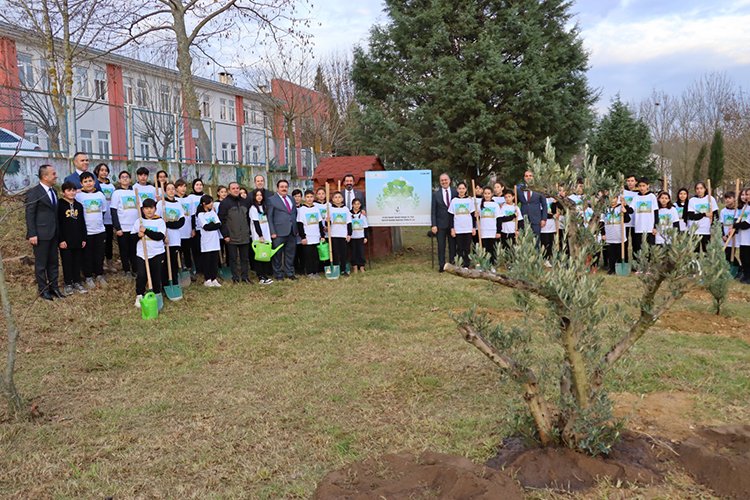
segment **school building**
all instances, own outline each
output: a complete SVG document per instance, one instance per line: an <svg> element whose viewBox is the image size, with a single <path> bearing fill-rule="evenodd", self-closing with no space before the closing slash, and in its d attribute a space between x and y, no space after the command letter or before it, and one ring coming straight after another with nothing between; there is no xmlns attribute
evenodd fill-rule
<svg viewBox="0 0 750 500"><path fill-rule="evenodd" d="M35 184L37 165L47 162L55 165L62 177L73 170L69 160L76 150L89 153L92 167L101 162L107 162L114 177L119 170L133 171L143 165L152 171L167 170L172 178L182 177L188 180L202 176L207 184L226 184L233 180L249 187L255 174L264 174L271 185L279 178L288 178L295 187L310 186L321 149L303 134L303 125L320 123L326 111L324 98L313 90L280 80L273 80L265 91L257 92L237 86L231 74L218 73L218 81L193 76L200 107L200 119L189 120L184 113L178 71L115 54L86 50L78 57L73 70L73 99L60 110L51 94L50 69L38 36L8 24L0 23L0 161L17 154L4 178L4 188L9 192L19 192ZM287 112L293 101L312 103L301 116L290 119Z"/></svg>

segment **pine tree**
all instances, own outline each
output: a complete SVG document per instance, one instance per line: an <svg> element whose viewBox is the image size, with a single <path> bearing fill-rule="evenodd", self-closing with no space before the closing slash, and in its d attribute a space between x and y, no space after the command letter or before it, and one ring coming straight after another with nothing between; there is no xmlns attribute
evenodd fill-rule
<svg viewBox="0 0 750 500"><path fill-rule="evenodd" d="M473 177L483 177L491 171L507 177L515 176L525 168L527 151L543 151L546 136L553 136L562 154L567 157L577 152L592 122L591 105L596 98L587 83L588 58L567 0L522 0L510 3L498 0L479 2L456 2L445 0L414 2L386 0L388 24L372 27L368 49L355 49L353 75L357 99L362 109L361 141L396 164L426 167Z"/></svg>
<svg viewBox="0 0 750 500"><path fill-rule="evenodd" d="M723 139L721 129L717 128L714 133L714 136L711 144L708 169L708 176L714 186L718 186L723 179L724 171L724 162Z"/></svg>
<svg viewBox="0 0 750 500"><path fill-rule="evenodd" d="M643 121L635 117L632 111L617 96L609 109L608 113L598 125L590 143L592 154L597 156L597 163L611 172L616 172L625 175L632 175L654 179L660 177L655 169L651 154L652 141L648 127Z"/></svg>
<svg viewBox="0 0 750 500"><path fill-rule="evenodd" d="M703 180L704 178L702 175L703 165L708 151L707 144L703 143L700 149L694 165L693 174L693 184Z"/></svg>

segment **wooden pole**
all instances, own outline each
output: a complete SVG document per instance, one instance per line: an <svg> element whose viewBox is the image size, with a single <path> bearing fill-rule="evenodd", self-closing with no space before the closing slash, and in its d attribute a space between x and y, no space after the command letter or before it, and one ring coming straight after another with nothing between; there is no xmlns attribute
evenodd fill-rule
<svg viewBox="0 0 750 500"><path fill-rule="evenodd" d="M517 215L519 200L518 196L517 185L514 185L514 193L515 201L514 201L516 209L516 213L514 214L515 226L515 233L519 232L518 231L518 219Z"/></svg>
<svg viewBox="0 0 750 500"><path fill-rule="evenodd" d="M173 279L171 261L171 257L169 244L168 233L168 229L165 233L165 244L166 256L168 272L168 277L169 285L174 286ZM165 188L166 184L162 184L162 191L163 195L161 200L162 204L162 212L166 223L166 208L165 201L166 195Z"/></svg>
<svg viewBox="0 0 750 500"><path fill-rule="evenodd" d="M472 191L474 194L473 198L474 200L474 209L477 226L479 245L480 247L482 244L481 223L481 219L477 203L476 193L475 182L473 178L471 182L472 186Z"/></svg>
<svg viewBox="0 0 750 500"><path fill-rule="evenodd" d="M331 269L333 265L333 254L331 232L331 220L330 215L331 207L329 203L329 199L330 195L328 182L326 182L326 217L327 231L327 235L329 250L329 257Z"/></svg>
<svg viewBox="0 0 750 500"><path fill-rule="evenodd" d="M153 291L152 281L151 276L149 262L148 258L146 238L145 233L143 238L141 240L143 247L144 258L147 277L147 290ZM140 202L139 196L137 190L134 190L135 194L136 202L136 207L138 212L139 222L139 229L142 225L142 218Z"/></svg>
<svg viewBox="0 0 750 500"><path fill-rule="evenodd" d="M625 203L624 194L624 187L623 190L620 202L621 208L621 217L620 215L621 223L620 221L621 229L621 262L624 263L625 261L625 241L626 233L624 217L625 212L625 208L624 201Z"/></svg>

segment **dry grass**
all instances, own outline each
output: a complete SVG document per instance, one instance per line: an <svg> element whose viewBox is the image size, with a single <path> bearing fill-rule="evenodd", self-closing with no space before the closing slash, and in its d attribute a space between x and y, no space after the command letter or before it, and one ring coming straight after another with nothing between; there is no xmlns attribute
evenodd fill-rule
<svg viewBox="0 0 750 500"><path fill-rule="evenodd" d="M429 269L429 241L417 230L405 233L408 248L402 255L376 262L369 273L333 282L304 280L261 286L228 286L216 291L193 285L180 303L170 303L157 321L143 322L134 308L132 284L115 278L108 289L52 303L35 301L30 269L17 262L9 265L13 300L22 330L17 380L25 398L38 406L43 416L31 422L0 422L0 497L197 497L308 498L325 472L357 459L394 451L432 449L485 461L511 427L513 408L518 403L510 386L500 382L492 366L459 338L448 313L475 304L497 316L518 319L510 294L484 284L441 275ZM695 421L747 421L750 416L750 349L745 338L685 333L681 330L656 329L618 369L609 386L618 391L638 393L675 390L696 394ZM726 313L735 321L750 317L746 292L736 287ZM698 491L680 475L661 492L678 498ZM21 228L15 223L2 241L6 257L26 248L16 243ZM685 311L709 310L701 297L691 297L678 306ZM623 294L623 280L613 278L607 292L611 300ZM603 484L600 495L615 494L616 488ZM634 280L626 280L625 290L635 288Z"/></svg>

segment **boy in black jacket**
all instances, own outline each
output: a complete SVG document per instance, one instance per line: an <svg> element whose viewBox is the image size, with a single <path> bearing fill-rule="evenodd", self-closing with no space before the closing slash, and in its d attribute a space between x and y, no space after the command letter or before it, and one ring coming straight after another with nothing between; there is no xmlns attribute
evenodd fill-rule
<svg viewBox="0 0 750 500"><path fill-rule="evenodd" d="M81 271L83 260L83 249L86 244L86 238L87 232L83 212L83 206L75 198L77 191L76 186L70 182L65 182L62 186L63 199L58 203L58 213L59 245L64 277L64 286L63 293L70 296L75 290L82 294L87 292L82 283L81 276Z"/></svg>

